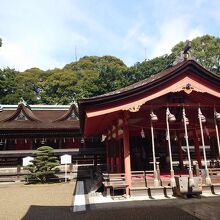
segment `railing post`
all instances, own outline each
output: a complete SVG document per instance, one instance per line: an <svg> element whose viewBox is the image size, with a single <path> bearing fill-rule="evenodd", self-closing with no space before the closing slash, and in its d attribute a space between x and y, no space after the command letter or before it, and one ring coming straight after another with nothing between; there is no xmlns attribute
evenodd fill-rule
<svg viewBox="0 0 220 220"><path fill-rule="evenodd" d="M200 171L198 163L196 163L195 166L196 176L200 176Z"/></svg>
<svg viewBox="0 0 220 220"><path fill-rule="evenodd" d="M158 182L160 179L160 171L159 162L156 162L156 167L158 178Z"/></svg>
<svg viewBox="0 0 220 220"><path fill-rule="evenodd" d="M17 181L21 180L20 179L21 167L21 165L17 165Z"/></svg>
<svg viewBox="0 0 220 220"><path fill-rule="evenodd" d="M189 185L190 187L194 186L193 172L192 171L191 159L189 147L188 135L187 126L187 122L188 124L185 112L185 108L183 108L183 120L184 124L185 136L187 151L189 166Z"/></svg>
<svg viewBox="0 0 220 220"><path fill-rule="evenodd" d="M217 118L219 116L219 113L217 113L215 107L214 109L214 121L216 133L216 136L218 148L219 158L220 156L220 147L219 134L217 122L217 119L219 120L219 118Z"/></svg>
<svg viewBox="0 0 220 220"><path fill-rule="evenodd" d="M154 186L157 187L159 186L158 175L156 167L156 163L155 150L154 135L153 123L151 119L151 132L152 146L153 160L154 176Z"/></svg>
<svg viewBox="0 0 220 220"><path fill-rule="evenodd" d="M204 136L203 131L202 120L202 118L204 123L205 121L205 117L203 116L201 111L199 107L198 110L198 115L200 127L201 136L202 142L203 152L205 167L206 178L205 181L206 179L206 184L209 185L211 185L211 180L209 175L209 171L207 165L206 153L205 148Z"/></svg>
<svg viewBox="0 0 220 220"><path fill-rule="evenodd" d="M171 144L170 137L169 122L169 117L171 114L169 110L169 108L167 108L166 114L166 118L167 132L167 136L169 151L170 167L170 173L171 177L170 179L172 188L173 187L177 186L176 185L174 175L173 164L172 159L172 155Z"/></svg>

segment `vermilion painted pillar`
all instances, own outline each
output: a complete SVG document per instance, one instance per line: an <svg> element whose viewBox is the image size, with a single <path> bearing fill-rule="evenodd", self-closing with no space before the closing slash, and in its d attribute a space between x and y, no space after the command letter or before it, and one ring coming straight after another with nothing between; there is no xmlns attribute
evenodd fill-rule
<svg viewBox="0 0 220 220"><path fill-rule="evenodd" d="M112 162L110 162L111 166L111 170L110 168L111 172L114 172L114 148L112 143L112 141L110 146L111 148L111 157L110 161Z"/></svg>
<svg viewBox="0 0 220 220"><path fill-rule="evenodd" d="M129 190L131 186L131 170L130 155L130 151L129 134L129 130L127 126L125 124L123 132L123 139L124 155L124 162L125 174L126 188L126 194L129 195Z"/></svg>
<svg viewBox="0 0 220 220"><path fill-rule="evenodd" d="M122 166L121 153L121 147L120 140L118 140L118 172L120 172L121 174L122 170Z"/></svg>
<svg viewBox="0 0 220 220"><path fill-rule="evenodd" d="M123 172L121 170L121 156L120 152L121 152L120 144L120 140L118 136L118 126L116 129L116 141L117 153L116 158L117 172L119 173Z"/></svg>
<svg viewBox="0 0 220 220"><path fill-rule="evenodd" d="M195 130L194 133L194 138L193 142L194 140L195 155L196 159L198 163L199 168L201 169L202 167L201 160L200 149L200 145L198 140L198 136Z"/></svg>
<svg viewBox="0 0 220 220"><path fill-rule="evenodd" d="M110 169L110 164L109 151L108 140L106 140L106 159L107 169L108 173Z"/></svg>
<svg viewBox="0 0 220 220"><path fill-rule="evenodd" d="M179 166L182 171L183 168L183 160L182 145L182 140L179 136L178 141L178 152Z"/></svg>

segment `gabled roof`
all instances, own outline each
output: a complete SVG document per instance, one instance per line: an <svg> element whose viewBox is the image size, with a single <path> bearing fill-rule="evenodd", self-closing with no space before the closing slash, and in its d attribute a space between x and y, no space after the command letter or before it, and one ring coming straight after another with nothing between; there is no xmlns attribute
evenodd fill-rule
<svg viewBox="0 0 220 220"><path fill-rule="evenodd" d="M27 119L31 121L40 122L41 120L37 117L35 116L33 112L22 103L20 103L17 108L15 112L10 116L2 121L5 121L3 122L15 120L19 115L19 114L23 113Z"/></svg>
<svg viewBox="0 0 220 220"><path fill-rule="evenodd" d="M73 112L78 116L77 106L73 105L69 106L69 110L65 110L62 108L55 108L57 109L52 108L50 109L48 105L45 110L41 110L44 108L37 109L35 110L27 108L23 103L20 103L15 110L10 108L8 110L6 105L0 113L0 124L1 132L10 131L19 131L29 130L31 131L36 130L40 131L41 130L60 130L64 131L66 130L71 131L75 131L79 132L79 120L77 117L70 120L68 120L68 116L69 118ZM20 120L18 116L22 113L26 117Z"/></svg>
<svg viewBox="0 0 220 220"><path fill-rule="evenodd" d="M78 108L77 108L75 104L72 104L67 112L62 115L62 116L55 120L53 121L55 122L64 121L69 119L69 117L70 119L72 114L73 114L77 117L75 118L79 118Z"/></svg>

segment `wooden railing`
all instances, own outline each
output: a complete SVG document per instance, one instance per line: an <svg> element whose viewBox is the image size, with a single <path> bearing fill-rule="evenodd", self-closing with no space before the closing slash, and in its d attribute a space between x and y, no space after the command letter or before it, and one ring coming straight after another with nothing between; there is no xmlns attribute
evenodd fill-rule
<svg viewBox="0 0 220 220"><path fill-rule="evenodd" d="M105 188L106 194L108 197L111 193L112 190L112 194L114 197L115 191L116 190L125 190L127 185L126 186L125 178L125 174L123 173L103 173L103 183Z"/></svg>

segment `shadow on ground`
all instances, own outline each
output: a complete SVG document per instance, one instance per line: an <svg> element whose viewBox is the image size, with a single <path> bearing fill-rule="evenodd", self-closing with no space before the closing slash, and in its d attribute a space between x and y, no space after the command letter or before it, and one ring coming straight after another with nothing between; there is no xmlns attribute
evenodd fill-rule
<svg viewBox="0 0 220 220"><path fill-rule="evenodd" d="M113 220L121 219L119 220L127 219L125 220L133 219L131 220L138 219L165 219L194 220L199 219L176 207L157 207L159 206L140 207L118 208L103 210L91 210L84 212L72 213L72 207L60 207L52 206L54 207L48 206L31 206L28 211L22 219L23 220L44 220L71 219L78 220L78 219L82 220L86 219L93 220L104 220L102 219L110 220L115 219Z"/></svg>

